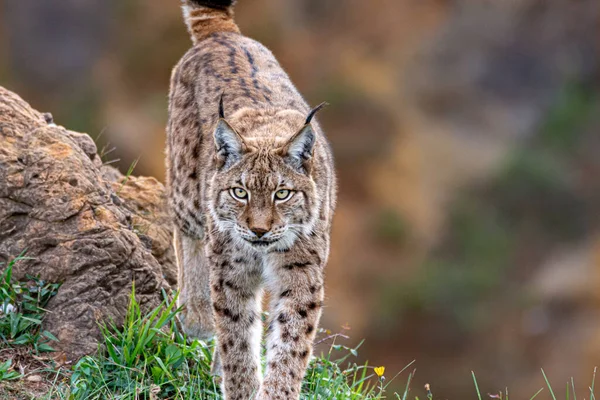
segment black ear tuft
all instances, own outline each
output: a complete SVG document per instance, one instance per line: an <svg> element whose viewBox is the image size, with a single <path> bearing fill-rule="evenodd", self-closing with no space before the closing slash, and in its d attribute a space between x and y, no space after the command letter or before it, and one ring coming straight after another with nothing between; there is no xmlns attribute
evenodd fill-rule
<svg viewBox="0 0 600 400"><path fill-rule="evenodd" d="M305 122L305 126L306 125L310 124L312 119L316 113L326 106L329 105L327 102L323 102L317 106L310 111Z"/></svg>
<svg viewBox="0 0 600 400"><path fill-rule="evenodd" d="M223 101L224 93L222 93L220 98L219 105L219 118L224 119L224 110Z"/></svg>

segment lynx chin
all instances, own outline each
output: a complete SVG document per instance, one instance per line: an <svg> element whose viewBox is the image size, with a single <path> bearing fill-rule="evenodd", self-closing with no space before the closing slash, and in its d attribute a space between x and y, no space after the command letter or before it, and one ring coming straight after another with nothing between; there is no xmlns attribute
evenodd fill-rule
<svg viewBox="0 0 600 400"><path fill-rule="evenodd" d="M218 345L214 357L213 372L222 376L222 393L229 400L264 399L298 399L304 374L310 357L324 299L324 268L329 254L331 225L336 201L336 181L331 150L321 129L314 117L320 106L311 110L269 50L259 43L242 35L233 19L233 0L183 0L183 13L194 44L173 70L170 87L167 150L168 182L170 205L176 224L174 239L179 273L180 303L184 306L181 318L185 331L192 337L206 338L216 335ZM260 316L263 290L269 292L269 321L266 340L267 371L260 371L260 352L262 325Z"/></svg>

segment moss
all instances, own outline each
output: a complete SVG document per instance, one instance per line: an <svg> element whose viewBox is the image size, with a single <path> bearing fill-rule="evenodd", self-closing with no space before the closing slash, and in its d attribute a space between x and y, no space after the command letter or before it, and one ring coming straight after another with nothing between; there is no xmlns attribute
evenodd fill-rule
<svg viewBox="0 0 600 400"><path fill-rule="evenodd" d="M563 88L554 104L551 108L540 130L540 145L561 154L571 154L576 148L582 136L583 128L596 108L598 103L596 94L581 83L575 83L571 82Z"/></svg>
<svg viewBox="0 0 600 400"><path fill-rule="evenodd" d="M474 197L467 197L456 202L452 208L448 225L449 229L440 247L419 267L417 276L410 282L401 283L389 281L381 292L381 312L389 317L394 313L396 318L389 319L396 320L404 314L420 313L435 314L454 321L458 329L468 331L477 329L489 321L482 306L489 299L511 270L514 247L513 237L510 227L505 224L490 204Z"/></svg>
<svg viewBox="0 0 600 400"><path fill-rule="evenodd" d="M409 226L403 217L395 211L390 209L383 209L378 212L372 222L372 230L375 237L380 241L384 243L395 244L401 244L405 242L409 234Z"/></svg>

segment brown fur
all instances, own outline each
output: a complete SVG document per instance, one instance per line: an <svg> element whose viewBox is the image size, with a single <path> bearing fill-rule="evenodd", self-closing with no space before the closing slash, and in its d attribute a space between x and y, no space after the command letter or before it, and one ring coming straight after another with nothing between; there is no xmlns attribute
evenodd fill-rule
<svg viewBox="0 0 600 400"><path fill-rule="evenodd" d="M186 17L188 24L188 29L194 43L198 42L209 36L213 33L222 32L229 32L240 33L239 29L233 20L233 12L231 7L224 9L217 9L201 6L197 6L193 8L190 8L189 13Z"/></svg>
<svg viewBox="0 0 600 400"><path fill-rule="evenodd" d="M223 392L227 399L297 399L312 347L324 297L323 272L329 254L329 235L336 197L336 186L331 151L317 122L304 123L310 109L270 52L262 45L239 34L230 9L213 9L184 2L184 11L195 45L182 58L173 71L171 82L167 147L168 184L171 208L178 227L175 237L179 270L180 300L185 305L181 321L190 335L205 339L216 332L222 372L217 365L212 368L223 376ZM259 366L261 294L263 287L271 293L270 316L267 343L267 368L263 382ZM288 188L293 194L283 202L275 199L274 192ZM248 195L245 199L236 199L231 188L243 188ZM219 118L219 101L222 97L224 118Z"/></svg>

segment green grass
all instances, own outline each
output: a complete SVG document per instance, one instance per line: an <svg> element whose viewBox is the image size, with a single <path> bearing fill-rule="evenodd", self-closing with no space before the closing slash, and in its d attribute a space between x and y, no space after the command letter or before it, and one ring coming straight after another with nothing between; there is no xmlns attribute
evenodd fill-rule
<svg viewBox="0 0 600 400"><path fill-rule="evenodd" d="M39 278L27 276L27 282L14 282L12 278L13 267L16 262L25 257L17 257L7 265L0 278L0 340L3 346L30 346L35 353L47 352L53 350L49 342L58 340L49 332L41 330L42 319L45 312L44 307L58 289L59 285L45 282Z"/></svg>
<svg viewBox="0 0 600 400"><path fill-rule="evenodd" d="M20 374L14 370L13 363L12 359L9 359L4 362L0 362L0 381L7 381L16 379L20 378Z"/></svg>
<svg viewBox="0 0 600 400"><path fill-rule="evenodd" d="M125 176L121 183L121 185L118 190L116 194L118 196L119 196L121 191L123 188L127 183L131 176L139 161L140 157L138 157L131 163Z"/></svg>
<svg viewBox="0 0 600 400"><path fill-rule="evenodd" d="M83 358L74 366L69 383L63 392L69 399L142 398L172 398L181 399L210 398L216 396L218 392L217 386L210 374L211 345L198 341L188 342L178 329L175 318L178 311L175 306L175 299L166 301L144 316L133 292L123 327L119 327L112 322L100 325L103 342L97 354Z"/></svg>
<svg viewBox="0 0 600 400"><path fill-rule="evenodd" d="M138 398L157 399L216 399L221 398L218 384L210 373L214 343L195 340L189 341L180 331L176 322L177 310L174 299L170 299L163 293L165 299L157 308L143 315L133 291L124 325L120 327L111 322L100 325L103 341L97 354L83 358L73 367L69 382L58 391L64 399L103 399L107 398L130 399ZM347 362L348 358L357 355L357 349L333 343L327 353L313 359L310 363L302 389L302 399L381 399L388 384L377 385L381 381L375 377L372 367Z"/></svg>
<svg viewBox="0 0 600 400"><path fill-rule="evenodd" d="M188 339L181 333L177 321L176 299L163 292L163 302L150 312L144 313L136 299L133 287L127 312L122 326L108 320L99 324L102 337L97 353L82 358L73 366L63 366L47 356L52 349L49 342L57 340L51 333L42 331L41 324L45 311L43 307L59 288L58 284L44 282L38 278L28 277L26 282L14 282L12 275L13 267L23 256L9 262L1 276L0 289L0 303L5 311L0 316L0 399L62 399L66 400L123 399L137 400L180 399L222 399L218 383L210 373L214 343ZM347 347L337 342L345 335L321 331L319 341L330 343L328 350L313 358L310 363L301 390L301 400L381 400L386 399L407 400L434 399L430 385L425 386L424 397L418 397L418 390L411 387L416 370L409 372L402 393L390 393L388 386L413 365L414 360L389 380L385 379L383 367L377 368L377 374L374 367L354 362L361 344L355 347ZM542 388L529 399L534 400L543 391L548 390L553 400L558 399L543 369L542 371L547 388ZM471 373L474 385L473 399L483 400L475 373ZM577 399L573 379L567 385L565 399ZM595 370L592 383L582 398L594 399ZM503 400L510 400L507 391L485 397ZM43 380L34 387L27 379L37 375ZM29 370L18 367L13 357L29 365ZM39 361L32 369L31 359Z"/></svg>
<svg viewBox="0 0 600 400"><path fill-rule="evenodd" d="M102 337L98 350L94 355L84 357L71 367L62 366L47 357L36 370L21 372L10 357L0 363L0 398L28 399L32 398L81 400L86 399L222 399L218 383L210 373L214 343L188 339L180 330L177 321L176 298L171 298L163 292L163 302L149 313L144 313L136 299L133 287L127 312L122 326L108 320L99 324ZM0 330L3 341L0 348L0 354L14 354L19 357L38 355L52 350L48 342L56 339L52 334L40 330L45 305L60 285L46 283L37 278L29 277L27 282L14 282L12 278L13 265L24 257L19 257L9 263L2 275L0 303L14 307L0 316ZM311 360L302 388L301 396L302 400L385 399L387 386L395 379L378 378L371 366L350 361L356 357L359 346L352 348L336 343L342 335L334 335L322 330L320 341L330 342L329 350ZM38 374L44 377L44 394L29 392L26 377ZM402 399L406 399L409 389L407 385L407 391Z"/></svg>

